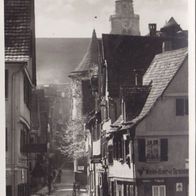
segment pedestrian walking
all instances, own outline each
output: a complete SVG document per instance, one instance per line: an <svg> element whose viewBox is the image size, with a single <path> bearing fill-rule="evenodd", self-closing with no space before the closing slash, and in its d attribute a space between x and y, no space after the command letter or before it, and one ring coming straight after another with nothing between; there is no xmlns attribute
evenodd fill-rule
<svg viewBox="0 0 196 196"><path fill-rule="evenodd" d="M73 189L72 196L76 196L76 192L77 186L75 182L73 184Z"/></svg>
<svg viewBox="0 0 196 196"><path fill-rule="evenodd" d="M51 173L48 177L48 193L50 194L51 193L51 189L53 177Z"/></svg>
<svg viewBox="0 0 196 196"><path fill-rule="evenodd" d="M62 170L60 168L59 173L59 182L61 183Z"/></svg>

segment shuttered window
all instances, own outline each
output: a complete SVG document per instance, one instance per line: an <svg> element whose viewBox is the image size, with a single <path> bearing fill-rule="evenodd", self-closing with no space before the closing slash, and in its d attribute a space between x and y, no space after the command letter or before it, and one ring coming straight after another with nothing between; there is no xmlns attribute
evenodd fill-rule
<svg viewBox="0 0 196 196"><path fill-rule="evenodd" d="M146 139L146 161L159 161L160 159L160 142L159 140L154 138L149 138L151 139Z"/></svg>
<svg viewBox="0 0 196 196"><path fill-rule="evenodd" d="M138 139L138 160L142 162L149 161L149 162L158 161L168 161L168 139L164 138L160 139L154 138L150 138L146 139Z"/></svg>
<svg viewBox="0 0 196 196"><path fill-rule="evenodd" d="M109 146L108 147L108 162L111 166L113 163L113 146L111 145Z"/></svg>

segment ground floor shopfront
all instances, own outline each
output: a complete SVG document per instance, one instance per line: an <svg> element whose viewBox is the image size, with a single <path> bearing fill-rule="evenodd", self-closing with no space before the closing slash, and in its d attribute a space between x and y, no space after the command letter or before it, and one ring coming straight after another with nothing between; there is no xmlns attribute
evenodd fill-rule
<svg viewBox="0 0 196 196"><path fill-rule="evenodd" d="M109 178L109 188L108 186L109 190L109 195L112 196L135 196L136 189L135 184L135 182L131 181L126 181L126 179L122 179L114 178L116 179Z"/></svg>
<svg viewBox="0 0 196 196"><path fill-rule="evenodd" d="M170 177L166 178L152 178L138 179L136 180L137 190L137 196L188 196L188 177Z"/></svg>

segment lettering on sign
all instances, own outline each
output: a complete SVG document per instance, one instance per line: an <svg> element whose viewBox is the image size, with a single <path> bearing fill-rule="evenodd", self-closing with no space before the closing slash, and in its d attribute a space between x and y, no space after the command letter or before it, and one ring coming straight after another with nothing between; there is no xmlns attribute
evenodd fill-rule
<svg viewBox="0 0 196 196"><path fill-rule="evenodd" d="M157 175L173 176L180 175L188 175L188 169L175 169L177 168L169 169L152 169L144 168L144 167L142 168L137 170L137 171L139 175L139 176L148 175L152 175L150 176Z"/></svg>
<svg viewBox="0 0 196 196"><path fill-rule="evenodd" d="M165 180L163 179L142 179L142 182L145 183L153 183L151 182L160 183L165 183Z"/></svg>
<svg viewBox="0 0 196 196"><path fill-rule="evenodd" d="M182 192L183 190L183 183L176 183L176 192Z"/></svg>
<svg viewBox="0 0 196 196"><path fill-rule="evenodd" d="M154 179L154 182L160 183L164 183L165 182L164 179Z"/></svg>

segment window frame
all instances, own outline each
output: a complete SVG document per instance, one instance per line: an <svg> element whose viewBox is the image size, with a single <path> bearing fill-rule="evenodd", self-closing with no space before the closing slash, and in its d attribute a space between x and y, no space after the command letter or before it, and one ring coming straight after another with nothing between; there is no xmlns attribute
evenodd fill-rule
<svg viewBox="0 0 196 196"><path fill-rule="evenodd" d="M163 188L164 192L164 195L163 196L167 196L166 195L166 185L152 185L152 196L162 196L161 194L160 193L161 188ZM158 194L156 195L154 191L154 188L158 188Z"/></svg>
<svg viewBox="0 0 196 196"><path fill-rule="evenodd" d="M146 162L160 162L161 160L161 143L159 138L146 138L145 141L145 156ZM152 141L151 147L150 151L151 150L152 155L153 154L154 146L155 145L157 145L158 149L158 157L156 159L148 158L147 153L148 155L149 146L148 142L151 141ZM154 141L157 141L157 144L153 144Z"/></svg>

